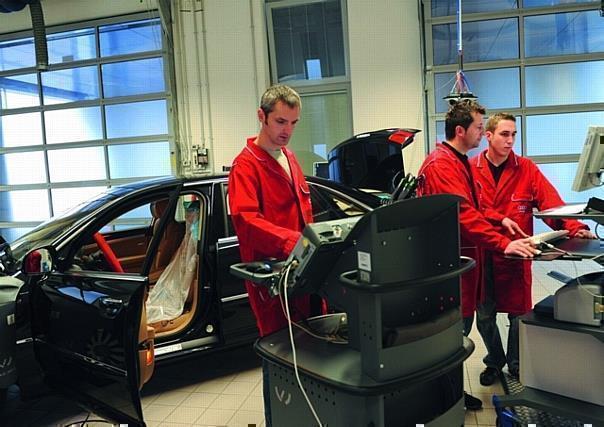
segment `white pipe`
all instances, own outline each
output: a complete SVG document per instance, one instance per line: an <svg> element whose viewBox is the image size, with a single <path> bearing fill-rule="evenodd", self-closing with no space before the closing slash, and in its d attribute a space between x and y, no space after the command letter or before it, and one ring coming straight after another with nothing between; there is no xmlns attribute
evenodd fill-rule
<svg viewBox="0 0 604 427"><path fill-rule="evenodd" d="M252 54L253 66L253 70L254 78L253 76L254 84L254 91L255 95L259 98L260 97L259 93L258 76L258 65L256 56L257 56L255 29L254 19L253 4L254 0L249 0L248 4L250 13L250 23L251 43L253 55Z"/></svg>
<svg viewBox="0 0 604 427"><path fill-rule="evenodd" d="M207 52L207 44L206 40L207 36L205 17L205 12L202 1L196 0L202 6L195 10L194 31L195 35L196 57L197 69L200 74L198 77L198 83L199 105L201 113L202 128L201 137L201 143L202 147L212 151L213 145L213 133L211 109L209 82L208 57ZM201 44L199 40L198 20L201 27ZM212 165L208 164L209 172L214 169Z"/></svg>
<svg viewBox="0 0 604 427"><path fill-rule="evenodd" d="M194 4L192 12L193 22L193 36L195 49L194 52L188 52L189 54L193 54L195 59L197 73L202 73L202 62L200 56L200 46L199 42L200 34L198 27L198 12L203 16L203 3L198 10ZM197 74L195 80L195 85L197 89L199 110L201 122L200 131L200 140L201 144L205 149L205 127L203 123L205 115L204 104L202 100L203 96L202 82L199 74ZM204 37L205 28L203 28L203 20L202 23L202 32L201 37ZM193 0L196 4L200 0Z"/></svg>
<svg viewBox="0 0 604 427"><path fill-rule="evenodd" d="M184 53L185 35L181 4L180 0L173 0L173 12L174 26L177 34L173 37L174 43L173 47L174 51L176 84L177 90L176 96L177 102L177 121L178 125L177 134L177 142L181 157L181 166L186 167L190 167L191 163L190 144L190 136L191 132L190 123L190 113L187 100L188 88L188 75Z"/></svg>

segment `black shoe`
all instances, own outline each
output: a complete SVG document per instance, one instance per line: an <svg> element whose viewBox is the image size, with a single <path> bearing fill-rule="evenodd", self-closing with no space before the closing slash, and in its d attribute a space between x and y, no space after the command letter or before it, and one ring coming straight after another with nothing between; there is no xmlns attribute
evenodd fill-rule
<svg viewBox="0 0 604 427"><path fill-rule="evenodd" d="M508 372L510 376L516 380L519 380L519 370L518 368L514 369L512 368L508 368Z"/></svg>
<svg viewBox="0 0 604 427"><path fill-rule="evenodd" d="M486 367L480 375L480 384L484 386L489 386L493 384L498 380L500 376L500 372L498 369L491 367Z"/></svg>
<svg viewBox="0 0 604 427"><path fill-rule="evenodd" d="M479 399L465 392L464 393L464 401L466 410L472 410L470 411L480 410L482 407L482 401Z"/></svg>

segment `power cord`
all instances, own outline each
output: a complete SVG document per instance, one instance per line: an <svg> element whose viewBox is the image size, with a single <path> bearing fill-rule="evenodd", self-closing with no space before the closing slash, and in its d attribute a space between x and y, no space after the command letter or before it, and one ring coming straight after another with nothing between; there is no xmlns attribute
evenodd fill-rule
<svg viewBox="0 0 604 427"><path fill-rule="evenodd" d="M581 281L579 277L578 269L576 263L572 263L575 271L576 280L579 288L593 297L598 298L604 298L604 295L599 295L590 291L585 285L581 283ZM604 253L603 253L590 258L590 260L594 261L599 258L604 257Z"/></svg>
<svg viewBox="0 0 604 427"><path fill-rule="evenodd" d="M66 427L83 427L88 423L100 423L104 424L113 425L114 424L106 420L98 419L90 419L91 413L89 411L86 417L83 421L78 421L67 425Z"/></svg>
<svg viewBox="0 0 604 427"><path fill-rule="evenodd" d="M320 335L312 330L309 325L305 326L297 322L291 320L291 315L289 320L293 326L295 326L309 335L317 339L335 344L339 344L343 345L348 344L348 340L337 334L340 330L341 323L336 326L333 331L325 335ZM283 314L288 317L285 307L285 305L282 294L287 293L287 277L289 274L291 268L295 268L297 264L295 260L283 267L284 274L282 274L278 283L278 294L281 307Z"/></svg>
<svg viewBox="0 0 604 427"><path fill-rule="evenodd" d="M320 427L324 426L323 425L314 407L310 401L300 379L298 368L296 350L294 341L292 323L289 308L288 296L286 287L283 288L285 303L286 318L288 322L288 328L292 352L293 363L295 375L298 385L315 419ZM288 277L291 267L291 263L285 271L285 278L284 283L287 284Z"/></svg>
<svg viewBox="0 0 604 427"><path fill-rule="evenodd" d="M542 245L550 249L568 256L575 256L575 255L567 251L562 250L551 244L547 242L541 242Z"/></svg>

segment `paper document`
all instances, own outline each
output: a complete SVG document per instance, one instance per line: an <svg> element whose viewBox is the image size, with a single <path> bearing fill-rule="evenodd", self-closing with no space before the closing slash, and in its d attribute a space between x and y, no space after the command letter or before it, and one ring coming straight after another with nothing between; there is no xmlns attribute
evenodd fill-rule
<svg viewBox="0 0 604 427"><path fill-rule="evenodd" d="M549 209L545 212L550 215L563 215L576 214L580 214L584 212L587 204L586 203L582 204L575 204L563 206L555 208Z"/></svg>

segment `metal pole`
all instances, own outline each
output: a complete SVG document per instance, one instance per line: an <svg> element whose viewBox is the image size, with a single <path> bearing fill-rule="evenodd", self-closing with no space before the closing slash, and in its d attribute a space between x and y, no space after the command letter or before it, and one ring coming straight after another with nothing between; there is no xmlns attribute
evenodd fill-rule
<svg viewBox="0 0 604 427"><path fill-rule="evenodd" d="M458 0L457 21L458 48L458 60L459 70L463 70L463 53L462 30L462 0Z"/></svg>

